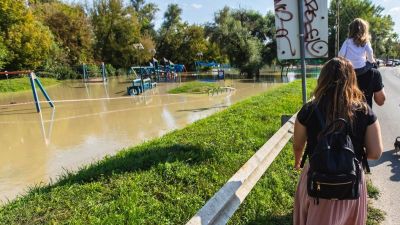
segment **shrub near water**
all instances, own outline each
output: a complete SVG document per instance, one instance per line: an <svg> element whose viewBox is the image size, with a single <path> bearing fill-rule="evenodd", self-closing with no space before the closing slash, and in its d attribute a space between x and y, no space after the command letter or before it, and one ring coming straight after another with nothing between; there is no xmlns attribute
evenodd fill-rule
<svg viewBox="0 0 400 225"><path fill-rule="evenodd" d="M172 132L158 139L121 151L115 156L109 157L74 174L69 174L52 186L35 189L28 194L0 208L0 224L36 224L51 223L82 224L93 223L116 224L183 224L193 216L205 203L279 128L281 114L293 114L301 107L301 95L300 82L295 82L272 90L234 105L228 109L195 123L181 130ZM293 197L297 176L292 170L293 158L291 149L287 147L272 165L231 221L232 224L278 224L287 223L291 217Z"/></svg>

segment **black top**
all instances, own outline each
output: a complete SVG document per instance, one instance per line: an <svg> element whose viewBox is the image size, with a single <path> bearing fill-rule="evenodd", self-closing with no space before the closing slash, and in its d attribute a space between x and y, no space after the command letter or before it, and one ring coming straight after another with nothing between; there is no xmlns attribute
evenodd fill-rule
<svg viewBox="0 0 400 225"><path fill-rule="evenodd" d="M360 89L364 94L368 104L372 109L372 102L373 92L377 92L382 90L384 86L382 82L382 77L380 72L376 69L372 68L365 73L357 76L357 79L358 85Z"/></svg>
<svg viewBox="0 0 400 225"><path fill-rule="evenodd" d="M311 155L317 143L317 137L322 129L316 113L314 103L309 102L304 105L297 115L297 118L300 123L306 127L307 131L307 141L306 152L308 152L308 155ZM350 135L357 157L361 160L364 144L364 139L366 131L367 126L372 125L377 119L375 113L368 107L367 113L360 111L355 111L355 116L353 120L352 131L351 135ZM324 105L320 104L318 108L324 119L326 114ZM326 105L326 101L321 101L325 103Z"/></svg>

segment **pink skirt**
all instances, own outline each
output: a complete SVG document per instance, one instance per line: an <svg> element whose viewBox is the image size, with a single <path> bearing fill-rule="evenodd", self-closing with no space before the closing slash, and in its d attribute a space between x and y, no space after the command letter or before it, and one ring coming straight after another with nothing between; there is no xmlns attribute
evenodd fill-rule
<svg viewBox="0 0 400 225"><path fill-rule="evenodd" d="M310 165L306 164L301 174L295 197L293 220L293 225L365 225L367 217L367 193L364 172L362 175L360 186L360 198L356 200L335 200L319 199L319 203L318 205L314 203L314 198L308 196L307 191L307 173Z"/></svg>

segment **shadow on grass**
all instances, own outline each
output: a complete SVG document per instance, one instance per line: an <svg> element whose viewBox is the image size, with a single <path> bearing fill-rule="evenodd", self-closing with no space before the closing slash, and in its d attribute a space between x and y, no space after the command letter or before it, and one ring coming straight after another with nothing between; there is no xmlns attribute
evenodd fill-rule
<svg viewBox="0 0 400 225"><path fill-rule="evenodd" d="M194 145L186 144L180 144L164 142L160 140L150 142L146 143L141 146L135 147L121 152L115 156L109 157L81 169L77 172L68 172L60 177L60 178L56 183L46 186L34 188L30 192L48 192L53 188L59 186L75 184L81 184L96 181L100 179L106 179L114 175L138 171L145 171L150 169L155 166L168 162L170 163L179 161L191 165L199 164L207 159L212 158L213 152L212 150L206 150Z"/></svg>

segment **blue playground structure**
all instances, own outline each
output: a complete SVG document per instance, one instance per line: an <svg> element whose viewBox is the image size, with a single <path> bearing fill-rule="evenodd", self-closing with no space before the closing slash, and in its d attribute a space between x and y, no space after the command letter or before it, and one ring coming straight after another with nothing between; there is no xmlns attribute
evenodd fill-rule
<svg viewBox="0 0 400 225"><path fill-rule="evenodd" d="M140 79L140 78L132 81L132 86L127 87L127 91L128 95L138 95L149 89L155 88L157 85L157 83L153 82L152 83L150 78Z"/></svg>
<svg viewBox="0 0 400 225"><path fill-rule="evenodd" d="M206 79L206 81L210 81L221 80L225 79L225 70L223 69L229 69L231 65L227 64L223 64L217 63L214 61L209 62L199 61L195 61L195 65L197 73L199 73L199 70L204 69L204 68L211 69L212 79Z"/></svg>
<svg viewBox="0 0 400 225"><path fill-rule="evenodd" d="M176 82L178 77L177 73L181 73L186 72L186 68L185 65L181 64L175 64L169 60L165 59L165 58L162 60L164 64L159 64L158 60L157 60L153 58L152 62L147 66L132 66L129 71L129 74L134 74L138 77L149 78L154 81L161 82Z"/></svg>
<svg viewBox="0 0 400 225"><path fill-rule="evenodd" d="M157 79L160 83L162 81L167 82L171 81L176 82L178 77L178 73L182 73L187 72L186 69L185 65L181 64L175 64L170 60L163 58L162 63L163 61L162 65L158 63L158 61L154 59L153 60L153 65L155 69L157 75Z"/></svg>
<svg viewBox="0 0 400 225"><path fill-rule="evenodd" d="M131 86L127 87L127 94L130 95L138 95L149 89L151 89L157 86L157 82L152 82L152 80L155 80L156 76L156 71L154 67L149 66L147 67L131 67L129 73L134 74L136 75L136 79L133 80Z"/></svg>

